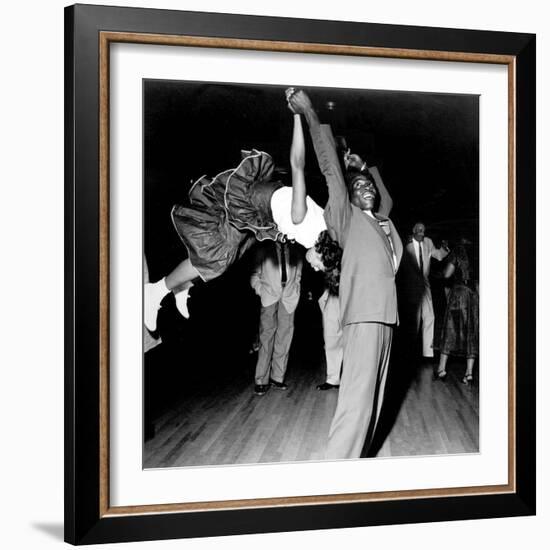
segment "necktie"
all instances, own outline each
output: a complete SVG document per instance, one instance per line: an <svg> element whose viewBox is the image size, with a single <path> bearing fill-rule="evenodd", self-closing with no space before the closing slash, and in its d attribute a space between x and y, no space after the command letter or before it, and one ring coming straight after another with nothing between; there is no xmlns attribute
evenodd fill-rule
<svg viewBox="0 0 550 550"><path fill-rule="evenodd" d="M388 220L384 220L376 219L380 227L386 236L388 240L392 252L393 264L394 272L396 269L397 259L395 253L393 242L391 238L391 231Z"/></svg>
<svg viewBox="0 0 550 550"><path fill-rule="evenodd" d="M377 221L379 225L385 234L389 237L391 233L391 231L389 227L389 224L387 220L381 220L377 219Z"/></svg>
<svg viewBox="0 0 550 550"><path fill-rule="evenodd" d="M424 269L423 261L422 246L422 242L419 241L419 265L420 271L423 275Z"/></svg>
<svg viewBox="0 0 550 550"><path fill-rule="evenodd" d="M281 282L283 287L286 284L287 280L287 270L285 252L285 243L281 243L280 249L281 253Z"/></svg>

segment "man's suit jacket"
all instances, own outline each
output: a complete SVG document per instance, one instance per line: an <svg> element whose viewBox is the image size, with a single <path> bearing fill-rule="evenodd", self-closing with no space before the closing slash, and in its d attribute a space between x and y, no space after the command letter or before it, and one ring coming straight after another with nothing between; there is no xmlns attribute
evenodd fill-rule
<svg viewBox="0 0 550 550"><path fill-rule="evenodd" d="M392 222L387 217L377 214L375 219L350 203L348 192L337 155L335 143L330 126L322 125L312 125L310 131L320 168L327 182L329 197L325 211L325 219L343 250L339 295L343 325L362 322L375 322L393 324L398 322L395 276L403 251L401 240ZM384 221L388 225L393 248L393 252L388 238L378 222Z"/></svg>
<svg viewBox="0 0 550 550"><path fill-rule="evenodd" d="M417 254L412 240L405 245L405 250L403 254L403 260L399 269L399 278L402 282L402 289L403 297L410 301L416 302L426 294L426 289L430 290L430 262L432 258L441 261L447 256L448 252L442 248L436 248L430 237L424 237L422 244L422 257L423 271L421 272Z"/></svg>
<svg viewBox="0 0 550 550"><path fill-rule="evenodd" d="M267 307L280 300L288 313L292 313L296 309L300 295L300 287L303 259L298 247L286 244L285 249L287 272L287 284L282 288L281 277L282 273L281 262L280 244L270 241L261 244L256 259L255 268L251 277L251 286L260 297L263 308Z"/></svg>
<svg viewBox="0 0 550 550"><path fill-rule="evenodd" d="M430 262L432 258L440 261L447 256L448 252L442 248L436 248L432 240L428 237L424 237L422 244L422 257L423 273L420 272L420 265L418 261L418 256L412 240L407 243L403 256L403 261L401 267L404 275L408 275L410 280L418 279L424 282L428 287L430 284L429 280L430 272Z"/></svg>

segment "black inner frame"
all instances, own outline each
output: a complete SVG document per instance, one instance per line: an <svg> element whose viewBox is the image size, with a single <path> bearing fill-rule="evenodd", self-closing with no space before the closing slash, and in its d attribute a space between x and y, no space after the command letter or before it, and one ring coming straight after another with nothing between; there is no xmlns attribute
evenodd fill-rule
<svg viewBox="0 0 550 550"><path fill-rule="evenodd" d="M535 35L527 34L218 14L147 9L77 5L65 8L65 439L65 540L73 544L85 544L376 525L531 515L535 513L535 257L532 251L535 245ZM201 36L457 52L510 55L516 58L516 296L516 493L506 494L395 500L390 501L172 513L100 518L99 507L99 127L99 31L108 31Z"/></svg>

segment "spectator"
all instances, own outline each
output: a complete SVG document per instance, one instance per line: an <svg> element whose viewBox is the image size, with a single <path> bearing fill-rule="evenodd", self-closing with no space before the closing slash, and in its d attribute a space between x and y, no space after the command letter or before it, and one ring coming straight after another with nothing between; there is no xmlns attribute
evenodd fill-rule
<svg viewBox="0 0 550 550"><path fill-rule="evenodd" d="M254 271L251 278L251 285L261 300L258 359L256 367L254 391L256 395L264 395L271 386L284 391L289 387L284 382L294 329L294 315L300 296L300 285L302 266L302 256L297 247L283 243L266 243L261 246Z"/></svg>

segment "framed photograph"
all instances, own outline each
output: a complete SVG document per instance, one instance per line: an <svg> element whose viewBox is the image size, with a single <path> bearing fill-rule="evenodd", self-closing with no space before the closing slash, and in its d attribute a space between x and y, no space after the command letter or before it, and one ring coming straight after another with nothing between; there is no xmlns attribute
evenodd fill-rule
<svg viewBox="0 0 550 550"><path fill-rule="evenodd" d="M529 515L535 514L535 259L531 246L535 236L535 36L526 34L80 5L65 8L66 135L65 142L66 259L65 280L65 539L72 544L85 544Z"/></svg>

